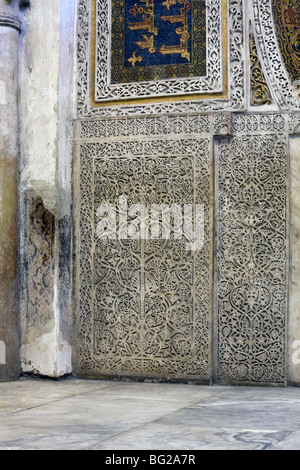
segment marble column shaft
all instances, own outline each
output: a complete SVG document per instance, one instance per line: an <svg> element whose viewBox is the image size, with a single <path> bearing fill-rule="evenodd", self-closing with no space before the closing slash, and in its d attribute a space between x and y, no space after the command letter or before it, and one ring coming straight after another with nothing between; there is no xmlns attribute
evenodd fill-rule
<svg viewBox="0 0 300 470"><path fill-rule="evenodd" d="M18 94L19 82L19 41L20 23L16 14L18 10L17 2L0 0L0 221L1 225L0 234L0 382L14 380L18 378L20 374L19 346L18 295L18 173L19 131Z"/></svg>

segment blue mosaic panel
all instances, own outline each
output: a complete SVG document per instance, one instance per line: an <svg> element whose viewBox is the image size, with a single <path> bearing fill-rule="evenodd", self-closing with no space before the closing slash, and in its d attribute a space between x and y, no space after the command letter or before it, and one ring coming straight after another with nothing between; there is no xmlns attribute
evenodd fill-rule
<svg viewBox="0 0 300 470"><path fill-rule="evenodd" d="M125 0L125 43L124 66L131 67L134 54L139 54L134 66L148 66L168 64L187 63L191 63L192 59L192 9L191 2L188 0L183 3L178 3L171 0L162 2L151 0L141 3L146 6L140 6L133 0Z"/></svg>
<svg viewBox="0 0 300 470"><path fill-rule="evenodd" d="M112 3L112 33L111 56L111 83L120 83L136 81L186 77L202 76L206 74L206 13L205 0L115 0Z"/></svg>

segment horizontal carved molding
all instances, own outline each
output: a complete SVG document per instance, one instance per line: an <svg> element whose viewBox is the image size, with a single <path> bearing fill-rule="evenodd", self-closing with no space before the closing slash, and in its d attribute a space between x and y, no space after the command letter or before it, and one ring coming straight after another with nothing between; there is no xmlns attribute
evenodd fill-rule
<svg viewBox="0 0 300 470"><path fill-rule="evenodd" d="M1 26L10 27L16 29L19 31L21 31L21 22L18 17L11 15L0 13L0 28Z"/></svg>
<svg viewBox="0 0 300 470"><path fill-rule="evenodd" d="M234 134L238 134L255 135L264 133L268 134L287 134L291 135L300 133L300 113L254 113L244 114L234 113L232 121L233 131Z"/></svg>
<svg viewBox="0 0 300 470"><path fill-rule="evenodd" d="M208 114L188 115L184 116L138 117L95 119L82 119L77 121L75 127L75 139L81 139L85 140L132 136L182 135L182 134L204 136L208 135L221 136L231 135L232 132L231 113L220 113L217 115Z"/></svg>

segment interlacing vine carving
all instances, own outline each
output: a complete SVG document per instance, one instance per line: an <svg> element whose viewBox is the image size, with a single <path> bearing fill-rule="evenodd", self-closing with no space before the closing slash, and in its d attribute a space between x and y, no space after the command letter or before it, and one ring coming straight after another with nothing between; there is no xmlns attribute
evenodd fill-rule
<svg viewBox="0 0 300 470"><path fill-rule="evenodd" d="M263 105L271 103L271 99L270 92L263 73L258 55L257 50L254 39L253 34L250 34L250 46L251 80L251 104L255 106Z"/></svg>
<svg viewBox="0 0 300 470"><path fill-rule="evenodd" d="M211 271L211 202L212 189L210 139L162 140L148 141L86 143L80 144L80 220L78 237L79 289L77 318L78 358L77 374L127 375L200 381L208 381L210 376L210 327L212 280ZM203 249L196 251L186 250L186 240L174 238L173 228L169 239L100 239L96 237L97 209L102 203L108 203L117 208L120 195L128 196L128 206L142 202L148 209L151 204L169 205L204 204L204 229L205 237Z"/></svg>
<svg viewBox="0 0 300 470"><path fill-rule="evenodd" d="M265 383L284 384L286 380L285 347L287 295L287 139L284 135L242 135L234 138L231 144L226 143L219 148L218 183L219 187L217 260L218 320L217 374L218 380L228 383ZM240 123L244 119L240 115Z"/></svg>

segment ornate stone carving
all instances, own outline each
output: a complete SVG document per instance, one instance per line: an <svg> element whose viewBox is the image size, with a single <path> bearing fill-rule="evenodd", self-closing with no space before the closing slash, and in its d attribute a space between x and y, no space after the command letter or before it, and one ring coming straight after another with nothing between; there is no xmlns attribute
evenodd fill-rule
<svg viewBox="0 0 300 470"><path fill-rule="evenodd" d="M241 114L246 108L245 78L246 39L246 4L240 0L229 0L228 10L229 48L228 95L180 101L170 92L175 101L134 103L123 105L100 105L91 101L91 84L95 78L91 76L90 61L91 42L90 27L91 0L79 0L78 19L78 121L74 124L78 160L75 166L75 242L76 342L76 374L84 376L131 376L208 381L212 373L210 353L212 312L218 310L214 320L216 378L223 383L286 384L286 321L288 240L287 207L287 134L300 132L300 115L294 92L290 88L277 47L271 13L271 0L254 1L253 20L254 35L257 51L252 43L252 87L260 93L259 105L269 101L270 91L281 109L294 112L255 114ZM150 204L201 202L205 205L205 248L194 255L183 253L183 247L178 240L105 240L97 238L98 208L104 201L116 206L121 193L127 193L129 205L141 202L148 208ZM141 81L110 85L107 89L108 33L107 18L99 13L108 9L109 1L97 0L96 100L113 99L112 90L116 90L115 99L143 96ZM213 136L232 135L232 140L216 144L216 178L215 197L218 202L215 212L216 222L215 297L212 305L212 211L213 192L211 150ZM256 73L259 61L265 74L266 84ZM150 97L157 83L147 90Z"/></svg>
<svg viewBox="0 0 300 470"><path fill-rule="evenodd" d="M26 8L30 6L30 0L20 0L19 3L19 7L22 8Z"/></svg>
<svg viewBox="0 0 300 470"><path fill-rule="evenodd" d="M211 270L212 188L211 157L211 138L167 139L161 136L151 139L78 144L80 161L76 170L78 185L75 189L78 205L75 210L79 218L76 225L76 257L77 285L74 290L78 293L76 315L77 361L75 374L80 375L136 376L209 382L211 371L210 356L211 332L210 328L212 280ZM204 248L196 251L187 251L184 239L175 239L173 229L169 239L96 239L97 209L101 203L108 202L116 206L120 195L128 195L128 206L141 201L148 209L150 204L204 204Z"/></svg>
<svg viewBox="0 0 300 470"><path fill-rule="evenodd" d="M271 96L262 70L255 43L253 36L253 34L250 34L250 53L251 71L250 69L251 77L251 105L257 106L271 103Z"/></svg>
<svg viewBox="0 0 300 470"><path fill-rule="evenodd" d="M112 137L125 137L130 135L134 137L139 136L147 136L172 135L195 134L203 136L220 135L231 135L232 131L231 113L221 113L214 115L199 115L177 116L152 117L139 117L121 118L113 120L111 119L99 119L95 120L85 119L76 122L76 136L81 139L100 139Z"/></svg>
<svg viewBox="0 0 300 470"><path fill-rule="evenodd" d="M263 114L259 121L255 115L250 115L245 118L240 114L234 119L233 126L238 133L231 142L221 143L217 148L218 169L217 244L216 258L218 315L217 322L218 343L216 351L217 380L227 383L249 383L286 384L286 372L285 353L286 337L288 238L287 209L287 166L288 144L286 135L284 135L285 119L274 117L267 122ZM262 122L271 127L272 134L260 135Z"/></svg>
<svg viewBox="0 0 300 470"><path fill-rule="evenodd" d="M253 29L256 45L257 46L267 80L281 109L286 110L300 110L300 104L294 92L292 85L292 81L286 69L278 46L272 12L272 7L271 0L253 0L252 5Z"/></svg>

